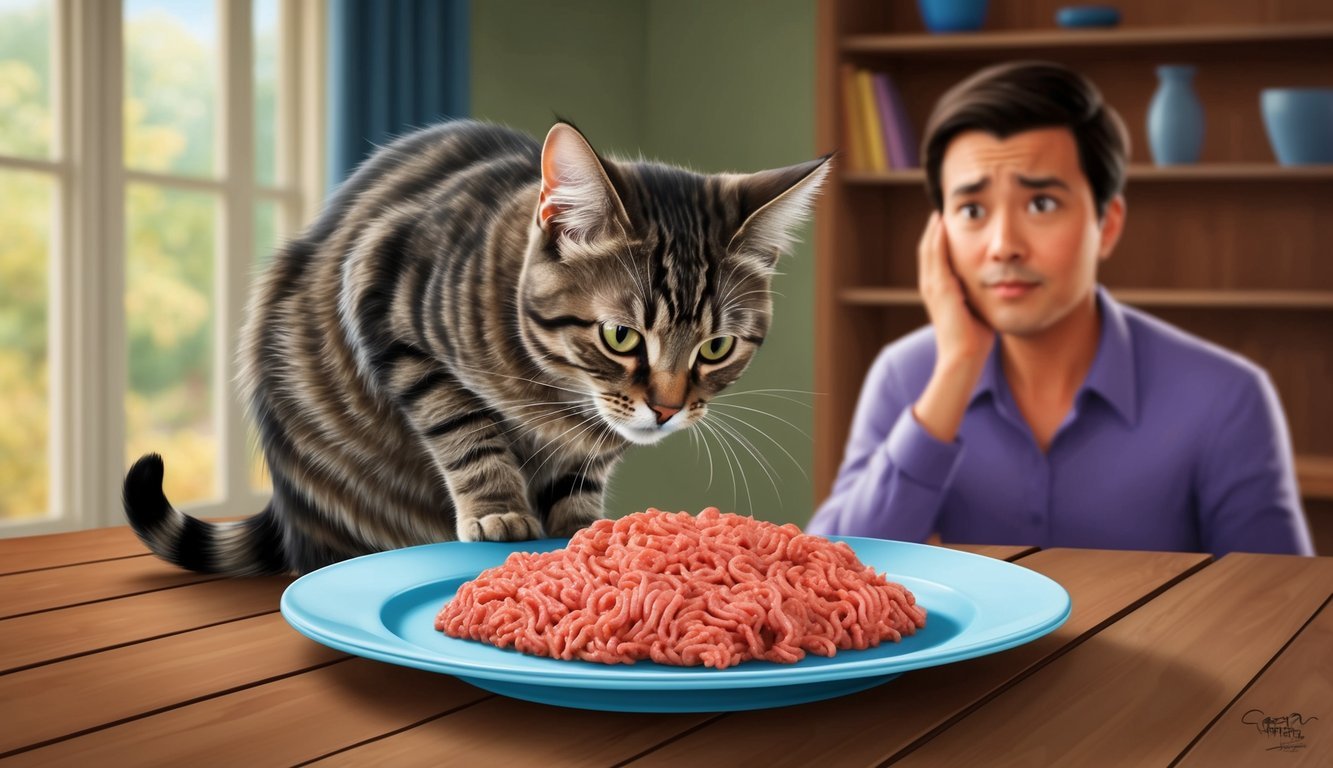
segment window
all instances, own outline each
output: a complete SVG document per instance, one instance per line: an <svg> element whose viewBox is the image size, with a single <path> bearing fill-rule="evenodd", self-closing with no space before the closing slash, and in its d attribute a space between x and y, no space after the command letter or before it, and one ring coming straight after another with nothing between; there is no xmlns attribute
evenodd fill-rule
<svg viewBox="0 0 1333 768"><path fill-rule="evenodd" d="M0 0L0 375L0 535L18 535L123 523L119 485L127 467L144 452L161 452L167 461L166 493L175 505L198 516L245 515L259 511L267 495L261 464L234 385L236 346L250 280L280 238L314 216L321 197L323 0Z"/></svg>

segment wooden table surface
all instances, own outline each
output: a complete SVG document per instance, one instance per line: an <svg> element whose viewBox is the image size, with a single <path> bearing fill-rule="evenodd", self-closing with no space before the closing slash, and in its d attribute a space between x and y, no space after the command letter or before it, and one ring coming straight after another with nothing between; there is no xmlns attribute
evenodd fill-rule
<svg viewBox="0 0 1333 768"><path fill-rule="evenodd" d="M126 527L0 541L0 765L337 765L804 766L954 765L1333 766L1333 559L1234 554L1215 561L1206 555L1008 547L958 547L1015 562L1055 579L1071 593L1074 612L1063 627L1037 641L986 657L909 673L876 688L838 699L764 711L665 715L604 713L537 705L490 694L450 677L349 656L310 641L288 626L278 612L279 597L291 578L223 579L183 572L148 555Z"/></svg>

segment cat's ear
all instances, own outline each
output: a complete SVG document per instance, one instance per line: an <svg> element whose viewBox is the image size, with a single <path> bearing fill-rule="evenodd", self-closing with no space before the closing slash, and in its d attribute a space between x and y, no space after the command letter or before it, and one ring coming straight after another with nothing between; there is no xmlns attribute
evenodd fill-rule
<svg viewBox="0 0 1333 768"><path fill-rule="evenodd" d="M599 157L579 131L568 123L558 122L550 129L543 145L541 162L542 182L536 221L549 238L562 236L576 243L588 242L601 234L617 231L615 225L627 226L628 220L623 204L613 186Z"/></svg>
<svg viewBox="0 0 1333 768"><path fill-rule="evenodd" d="M795 240L794 232L809 218L815 198L831 169L831 154L818 159L784 168L764 171L740 177L737 187L742 223L727 248L730 253L746 252L762 260L770 267L775 264L780 253L786 252Z"/></svg>

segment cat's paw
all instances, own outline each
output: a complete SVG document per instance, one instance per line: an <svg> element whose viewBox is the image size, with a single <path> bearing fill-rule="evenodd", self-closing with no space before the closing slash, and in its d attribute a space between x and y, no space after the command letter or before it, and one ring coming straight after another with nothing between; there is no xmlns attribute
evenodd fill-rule
<svg viewBox="0 0 1333 768"><path fill-rule="evenodd" d="M477 518L470 518L463 520L458 532L460 541L520 541L540 538L542 533L540 522L530 514L513 512L487 514Z"/></svg>

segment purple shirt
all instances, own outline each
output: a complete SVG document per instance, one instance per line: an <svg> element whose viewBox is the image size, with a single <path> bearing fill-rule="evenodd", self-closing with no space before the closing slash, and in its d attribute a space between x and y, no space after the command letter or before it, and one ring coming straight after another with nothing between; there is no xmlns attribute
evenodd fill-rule
<svg viewBox="0 0 1333 768"><path fill-rule="evenodd" d="M1044 454L1015 404L1004 377L998 342L972 395L955 442L942 443L924 430L910 411L932 374L936 354L933 327L925 327L885 347L865 380L842 465L832 493L806 528L808 532L923 541L936 530L946 542L1152 550L1206 551L1218 556L1233 550L1311 555L1313 549L1296 488L1289 436L1278 397L1265 372L1247 360L1116 301L1098 287L1101 334L1095 359L1070 411Z"/></svg>

